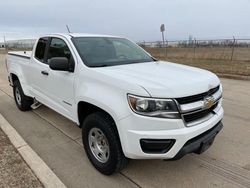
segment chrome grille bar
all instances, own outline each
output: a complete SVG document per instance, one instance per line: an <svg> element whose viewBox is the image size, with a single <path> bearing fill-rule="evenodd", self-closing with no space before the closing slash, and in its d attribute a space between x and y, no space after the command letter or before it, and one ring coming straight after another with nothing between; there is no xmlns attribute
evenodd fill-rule
<svg viewBox="0 0 250 188"><path fill-rule="evenodd" d="M194 111L204 109L204 100L199 100L201 101L197 101L192 103L184 104L180 105L180 107L181 113L185 113ZM219 89L217 92L212 95L213 99L214 99L214 103L215 103L219 100L221 99L222 95L221 91Z"/></svg>
<svg viewBox="0 0 250 188"><path fill-rule="evenodd" d="M222 90L219 86L208 91L206 96L197 98L197 101L194 101L187 103L182 104L177 101L179 100L176 100L176 102L180 111L182 119L183 119L184 123L187 127L190 127L204 122L208 120L213 117L216 112L221 108L222 94ZM205 101L209 97L213 99L213 105L210 107L206 105L205 106ZM201 94L196 95L199 96L203 94ZM209 91L214 91L212 92ZM191 95L190 98L192 97ZM185 97L188 98L190 97ZM192 116L193 113L193 118Z"/></svg>

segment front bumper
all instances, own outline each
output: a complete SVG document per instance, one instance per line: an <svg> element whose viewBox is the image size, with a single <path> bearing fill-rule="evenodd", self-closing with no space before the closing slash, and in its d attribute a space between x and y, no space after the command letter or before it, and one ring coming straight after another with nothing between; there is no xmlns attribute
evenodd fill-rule
<svg viewBox="0 0 250 188"><path fill-rule="evenodd" d="M223 117L224 112L222 106L214 116L208 120L192 127L186 127L181 119L172 120L174 119L149 118L133 114L128 117L123 119L118 122L118 130L120 137L122 148L124 153L126 157L133 159L179 159L184 155L188 153L195 152L200 152L209 145L209 141L213 141L211 139L206 142L208 144L201 149L201 145L207 140L206 132L210 130L215 130L216 134L212 133L210 138L214 138L219 131L220 130L214 127L222 127L221 121ZM163 153L147 153L142 150L140 142L142 139L146 139L163 140L167 139L170 140L175 140L174 144L171 147L167 152ZM198 141L193 142L190 144L186 144L191 140L199 137L200 135L202 139L198 139Z"/></svg>
<svg viewBox="0 0 250 188"><path fill-rule="evenodd" d="M222 122L219 122L213 127L207 131L193 138L186 142L184 146L182 148L172 160L177 160L181 158L185 155L191 153L201 154L202 153L208 149L212 144L216 136L221 130L223 127L223 126Z"/></svg>

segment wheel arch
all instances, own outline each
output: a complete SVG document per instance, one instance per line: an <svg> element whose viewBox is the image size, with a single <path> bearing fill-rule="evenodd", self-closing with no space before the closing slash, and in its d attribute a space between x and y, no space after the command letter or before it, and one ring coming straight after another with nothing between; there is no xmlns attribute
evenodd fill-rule
<svg viewBox="0 0 250 188"><path fill-rule="evenodd" d="M11 71L9 74L9 81L11 86L13 86L15 80L16 82L16 80L19 81L20 84L25 95L32 97L30 94L29 88L23 75L22 74L18 74L18 70L17 72L15 71Z"/></svg>
<svg viewBox="0 0 250 188"><path fill-rule="evenodd" d="M102 112L109 116L115 123L115 120L113 116L106 110L91 103L84 101L79 101L77 107L77 113L79 124L80 128L81 127L84 120L87 116L93 113L98 112Z"/></svg>
<svg viewBox="0 0 250 188"><path fill-rule="evenodd" d="M85 101L79 101L77 107L77 112L80 129L81 128L83 129L82 125L85 118L89 115L96 112L102 112L108 116L114 123L112 125L118 136L120 142L121 140L118 129L116 122L113 116L107 111L102 108L99 107L95 105Z"/></svg>
<svg viewBox="0 0 250 188"><path fill-rule="evenodd" d="M17 74L13 73L10 73L10 85L13 86L13 83L17 80L20 82L19 78L18 78ZM20 84L21 84L22 83L20 83Z"/></svg>

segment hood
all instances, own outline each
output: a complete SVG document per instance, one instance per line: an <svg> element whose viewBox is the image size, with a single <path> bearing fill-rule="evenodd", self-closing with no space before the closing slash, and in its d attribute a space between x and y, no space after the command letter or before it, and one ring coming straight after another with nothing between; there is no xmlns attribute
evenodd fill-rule
<svg viewBox="0 0 250 188"><path fill-rule="evenodd" d="M146 90L152 97L173 98L183 97L197 94L205 92L212 88L217 87L220 83L218 77L214 74L208 71L188 66L167 62L162 61L153 62L132 64L115 66L105 67L97 70L102 73L115 78L116 79L138 85Z"/></svg>

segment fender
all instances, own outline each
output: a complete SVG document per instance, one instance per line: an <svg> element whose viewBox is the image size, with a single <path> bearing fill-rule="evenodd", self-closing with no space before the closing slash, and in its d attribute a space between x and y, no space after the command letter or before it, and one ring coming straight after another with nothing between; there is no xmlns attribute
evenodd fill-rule
<svg viewBox="0 0 250 188"><path fill-rule="evenodd" d="M80 102L87 102L96 106L100 108L109 113L116 123L120 120L130 115L131 114L131 110L129 106L127 98L127 94L132 92L133 93L144 96L150 95L140 86L123 81L121 86L121 81L112 77L108 75L102 74L101 72L82 66L77 69L77 75L75 82L75 100L76 106ZM78 117L77 106L75 112L76 116L74 117Z"/></svg>
<svg viewBox="0 0 250 188"><path fill-rule="evenodd" d="M118 88L114 86L110 86L97 81L93 81L89 82L84 82L86 83L81 82L78 86L76 92L76 104L77 104L82 101L83 102L87 102L96 106L102 109L108 113L109 113L116 123L120 120L130 115L131 114L131 110L128 103L127 97L127 93L128 92L123 89ZM75 113L77 114L77 107ZM144 89L142 92L144 92L145 93Z"/></svg>
<svg viewBox="0 0 250 188"><path fill-rule="evenodd" d="M26 66L25 64L29 65L27 64L30 62L23 60L19 60L21 59L13 56L8 55L7 57L8 59L8 70L10 78L10 84L13 84L13 75L16 75L20 83L22 88L25 95L30 96L29 87L27 81L25 77L25 74L23 70L24 66ZM15 62L17 61L19 63L14 63L15 60Z"/></svg>

